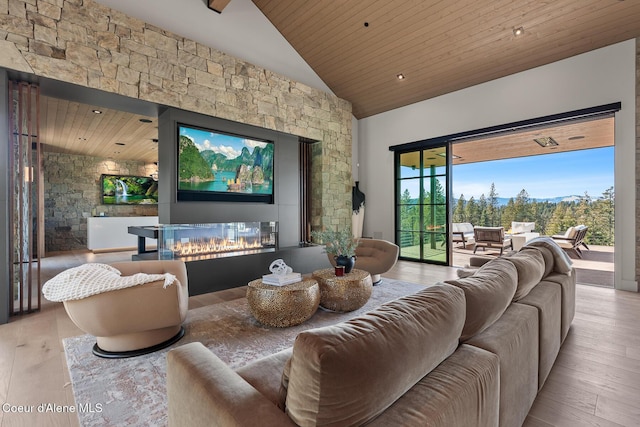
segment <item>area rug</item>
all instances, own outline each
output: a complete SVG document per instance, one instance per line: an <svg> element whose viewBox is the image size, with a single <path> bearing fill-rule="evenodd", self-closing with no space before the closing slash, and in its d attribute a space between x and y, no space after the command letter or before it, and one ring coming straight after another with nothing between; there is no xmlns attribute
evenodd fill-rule
<svg viewBox="0 0 640 427"><path fill-rule="evenodd" d="M75 399L76 407L88 409L77 412L81 426L167 426L166 377L166 354L170 349L198 340L233 368L241 367L254 360L290 347L298 333L304 330L340 322L371 310L383 303L424 289L424 285L384 279L382 283L374 287L371 299L361 309L348 313L335 313L320 309L304 324L287 328L274 328L261 325L251 315L245 298L190 310L185 323L186 334L182 340L167 349L143 356L119 360L97 358L91 351L95 338L89 335L67 338L63 342Z"/></svg>

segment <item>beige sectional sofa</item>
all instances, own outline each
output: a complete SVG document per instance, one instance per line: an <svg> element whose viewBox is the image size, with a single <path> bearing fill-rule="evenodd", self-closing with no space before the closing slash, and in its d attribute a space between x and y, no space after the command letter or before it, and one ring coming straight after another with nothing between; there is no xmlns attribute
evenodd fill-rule
<svg viewBox="0 0 640 427"><path fill-rule="evenodd" d="M575 275L563 252L545 240L524 248L511 256L493 259L463 278L430 286L419 292L385 304L370 312L340 324L309 330L299 334L292 348L256 361L235 371L231 369L200 343L191 343L173 350L167 355L167 384L170 426L254 426L330 426L368 425L377 426L521 426L540 388L544 384L573 318L575 303Z"/></svg>

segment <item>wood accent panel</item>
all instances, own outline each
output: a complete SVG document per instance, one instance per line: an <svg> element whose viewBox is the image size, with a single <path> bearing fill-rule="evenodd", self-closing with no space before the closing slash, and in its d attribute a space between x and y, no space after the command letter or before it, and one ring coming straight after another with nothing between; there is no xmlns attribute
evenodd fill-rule
<svg viewBox="0 0 640 427"><path fill-rule="evenodd" d="M151 163L158 160L157 142L152 141L158 138L157 118L144 116L66 100L41 96L40 142L44 145L44 151L84 155L121 160L137 160ZM141 123L140 119L151 120L151 123ZM103 114L96 114L92 110L100 110ZM124 145L115 145L119 143Z"/></svg>
<svg viewBox="0 0 640 427"><path fill-rule="evenodd" d="M316 2L252 0L257 6L336 95L353 103L354 116L362 118L552 62L640 36L640 1L566 0L543 2L532 0L472 0L417 2L407 2L399 0L376 0L344 2L321 0ZM526 30L522 36L514 36L513 29L522 26ZM396 78L397 73L403 73L406 78L400 82Z"/></svg>
<svg viewBox="0 0 640 427"><path fill-rule="evenodd" d="M573 123L512 134L506 134L454 144L452 151L453 155L461 157L453 160L454 165L466 163L532 156L613 146L614 142L614 117L609 118ZM542 147L533 140L538 137L551 136L560 145L553 147ZM580 139L570 139L580 136L585 136Z"/></svg>
<svg viewBox="0 0 640 427"><path fill-rule="evenodd" d="M208 0L208 7L216 12L221 13L222 13L223 9L229 4L231 0Z"/></svg>
<svg viewBox="0 0 640 427"><path fill-rule="evenodd" d="M600 119L585 121L579 121L551 127L538 128L522 132L501 134L496 136L473 139L468 141L456 143L452 146L453 165L532 156L614 146L614 117ZM402 164L406 166L419 165L419 156L415 153L402 153ZM552 137L559 145L551 147L542 147L533 140L541 137ZM427 150L428 157L435 158L434 164L440 166L445 165L445 158L437 155L437 150ZM577 137L584 137L579 139L573 139Z"/></svg>

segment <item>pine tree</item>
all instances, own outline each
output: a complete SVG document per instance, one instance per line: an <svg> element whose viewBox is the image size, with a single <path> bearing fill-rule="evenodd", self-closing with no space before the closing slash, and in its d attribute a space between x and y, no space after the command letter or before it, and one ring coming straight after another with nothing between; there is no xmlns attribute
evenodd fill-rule
<svg viewBox="0 0 640 427"><path fill-rule="evenodd" d="M486 212L487 222L488 226L498 226L500 223L500 208L498 202L498 194L496 191L494 183L492 183L490 188L489 195L487 199L487 205Z"/></svg>
<svg viewBox="0 0 640 427"><path fill-rule="evenodd" d="M591 221L589 224L589 230L587 234L587 243L609 246L614 244L614 199L613 186L603 192L602 197L593 202L591 206Z"/></svg>
<svg viewBox="0 0 640 427"><path fill-rule="evenodd" d="M452 222L457 223L468 222L466 219L466 201L464 195L465 194L461 194L457 202L453 212L453 218Z"/></svg>
<svg viewBox="0 0 640 427"><path fill-rule="evenodd" d="M506 206L504 206L502 210L501 221L502 226L508 231L511 227L511 223L516 220L516 215L515 202L513 198L510 198Z"/></svg>
<svg viewBox="0 0 640 427"><path fill-rule="evenodd" d="M481 194L478 204L478 224L476 225L484 226L488 226L487 213L487 202L485 198L484 194Z"/></svg>
<svg viewBox="0 0 640 427"><path fill-rule="evenodd" d="M477 204L473 196L468 200L465 209L466 222L470 222L472 224L477 224L478 218L478 211Z"/></svg>
<svg viewBox="0 0 640 427"><path fill-rule="evenodd" d="M527 191L523 188L518 194L515 200L514 205L514 219L511 221L521 221L519 222L531 221L531 216L529 206L529 197Z"/></svg>

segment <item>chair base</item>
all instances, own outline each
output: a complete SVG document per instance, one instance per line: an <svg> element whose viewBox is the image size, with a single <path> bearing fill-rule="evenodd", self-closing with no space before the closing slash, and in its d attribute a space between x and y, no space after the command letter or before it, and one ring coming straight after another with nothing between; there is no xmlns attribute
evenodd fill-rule
<svg viewBox="0 0 640 427"><path fill-rule="evenodd" d="M97 343L93 345L92 352L93 354L99 357L111 359L126 358L139 356L151 353L165 348L179 341L185 334L185 329L181 325L179 332L175 335L167 340L158 344L148 347L140 349L125 351L108 351L100 348Z"/></svg>

